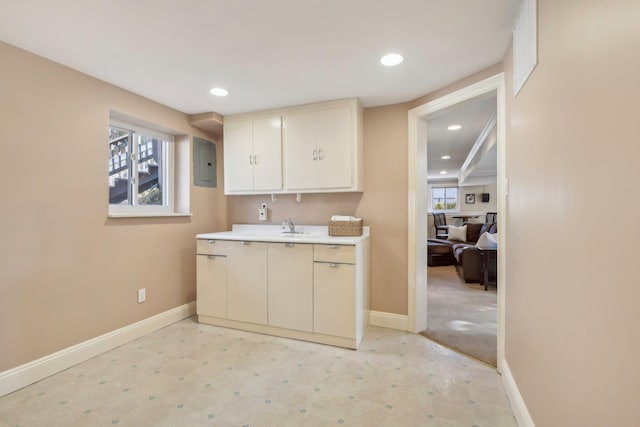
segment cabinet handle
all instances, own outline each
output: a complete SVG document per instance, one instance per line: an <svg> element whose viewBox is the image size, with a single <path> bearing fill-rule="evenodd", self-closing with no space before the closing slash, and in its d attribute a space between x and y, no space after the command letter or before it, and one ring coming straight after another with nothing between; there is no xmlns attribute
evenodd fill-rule
<svg viewBox="0 0 640 427"><path fill-rule="evenodd" d="M329 249L338 249L341 247L338 245L329 245L329 247L328 245Z"/></svg>
<svg viewBox="0 0 640 427"><path fill-rule="evenodd" d="M285 242L285 247L294 247L294 243L291 243L287 242L286 244Z"/></svg>
<svg viewBox="0 0 640 427"><path fill-rule="evenodd" d="M214 259L218 256L216 255L207 255L207 258L210 259Z"/></svg>
<svg viewBox="0 0 640 427"><path fill-rule="evenodd" d="M254 154L253 157L253 164L256 165L257 165L257 155Z"/></svg>
<svg viewBox="0 0 640 427"><path fill-rule="evenodd" d="M331 268L339 268L339 264L334 263L330 263L329 266Z"/></svg>
<svg viewBox="0 0 640 427"><path fill-rule="evenodd" d="M208 242L206 243L210 244L214 244L215 242L215 240L210 240L212 239L206 241Z"/></svg>
<svg viewBox="0 0 640 427"><path fill-rule="evenodd" d="M246 241L242 241L241 244L244 245L250 245L251 242Z"/></svg>
<svg viewBox="0 0 640 427"><path fill-rule="evenodd" d="M323 159L322 154L322 150L320 149L318 149L317 154L317 158L318 160L322 160Z"/></svg>
<svg viewBox="0 0 640 427"><path fill-rule="evenodd" d="M314 150L313 153L313 159L314 161L317 160L317 150Z"/></svg>
<svg viewBox="0 0 640 427"><path fill-rule="evenodd" d="M250 165L253 165L253 155L249 155L249 159Z"/></svg>

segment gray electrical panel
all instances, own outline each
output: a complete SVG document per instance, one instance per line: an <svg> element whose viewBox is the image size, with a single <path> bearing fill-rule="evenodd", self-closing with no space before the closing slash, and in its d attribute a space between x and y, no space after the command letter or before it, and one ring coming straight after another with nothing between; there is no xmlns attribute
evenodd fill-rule
<svg viewBox="0 0 640 427"><path fill-rule="evenodd" d="M197 137L193 137L193 145L194 185L206 187L217 187L216 147L215 143Z"/></svg>

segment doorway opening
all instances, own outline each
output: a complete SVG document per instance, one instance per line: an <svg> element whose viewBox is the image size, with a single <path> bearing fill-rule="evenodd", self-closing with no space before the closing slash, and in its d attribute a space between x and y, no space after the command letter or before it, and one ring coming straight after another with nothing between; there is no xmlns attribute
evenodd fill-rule
<svg viewBox="0 0 640 427"><path fill-rule="evenodd" d="M495 367L497 363L497 293L495 285L497 258L496 232L497 194L497 137L496 126L497 94L494 90L432 113L427 116L427 174L420 179L427 180L428 227L427 259L427 329L423 334L430 339Z"/></svg>
<svg viewBox="0 0 640 427"><path fill-rule="evenodd" d="M505 102L504 73L494 76L424 104L409 111L409 219L409 249L409 294L408 315L409 329L413 332L422 332L428 329L428 292L429 280L427 276L427 249L429 228L428 224L430 197L427 181L429 155L428 140L428 120L451 110L457 105L463 105L474 99L484 99L494 93L496 98L495 137L497 142L496 161L495 195L498 233L497 242L498 247L496 273L497 320L496 365L499 373L504 359L504 298L505 276L504 272L505 248L505 220L504 209L506 196L505 161ZM472 202L478 196L482 201L484 190L480 194L462 189L457 199L459 203Z"/></svg>

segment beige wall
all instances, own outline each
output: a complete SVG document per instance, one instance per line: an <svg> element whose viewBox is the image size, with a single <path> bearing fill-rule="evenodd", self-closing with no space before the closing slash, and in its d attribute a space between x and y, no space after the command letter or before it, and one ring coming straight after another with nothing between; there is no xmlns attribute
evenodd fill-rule
<svg viewBox="0 0 640 427"><path fill-rule="evenodd" d="M613 2L590 0L539 0L539 65L517 98L513 99L510 55L506 57L508 114L507 165L510 188L507 222L506 358L535 423L539 426L638 426L640 385L638 326L640 322L640 284L638 268L640 232L632 217L640 208L637 196L628 191L639 178L640 136L640 30L637 19L640 15L640 1ZM628 221L610 221L625 214ZM594 210L594 197L603 204Z"/></svg>
<svg viewBox="0 0 640 427"><path fill-rule="evenodd" d="M195 233L215 230L226 223L222 190L191 187L192 218L150 219L108 219L107 154L107 132L110 109L174 129L185 135L201 134L190 127L184 114L0 42L0 183L1 217L0 232L0 371L10 368L186 303L195 300ZM147 303L137 305L135 292L142 287L147 288Z"/></svg>

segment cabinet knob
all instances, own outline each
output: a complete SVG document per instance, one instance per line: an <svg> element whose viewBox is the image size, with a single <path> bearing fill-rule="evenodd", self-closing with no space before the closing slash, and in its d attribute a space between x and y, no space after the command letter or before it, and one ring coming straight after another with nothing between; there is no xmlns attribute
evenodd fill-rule
<svg viewBox="0 0 640 427"><path fill-rule="evenodd" d="M339 268L339 264L334 263L330 263L329 266L331 268Z"/></svg>
<svg viewBox="0 0 640 427"><path fill-rule="evenodd" d="M294 247L294 243L288 243L290 242L286 243L285 242L285 247Z"/></svg>
<svg viewBox="0 0 640 427"><path fill-rule="evenodd" d="M338 245L329 245L329 249L339 249L340 246Z"/></svg>

